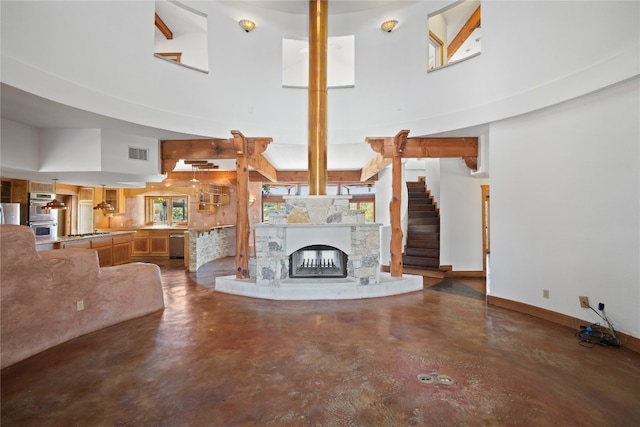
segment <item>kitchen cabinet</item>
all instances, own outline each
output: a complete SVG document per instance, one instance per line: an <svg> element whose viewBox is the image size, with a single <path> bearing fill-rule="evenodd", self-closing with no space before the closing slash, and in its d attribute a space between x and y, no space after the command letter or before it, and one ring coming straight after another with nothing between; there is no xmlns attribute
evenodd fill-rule
<svg viewBox="0 0 640 427"><path fill-rule="evenodd" d="M150 250L149 256L156 256L169 257L169 230L150 230L149 244Z"/></svg>
<svg viewBox="0 0 640 427"><path fill-rule="evenodd" d="M51 182L45 182L29 181L29 193L43 193L56 194L56 185L55 181Z"/></svg>
<svg viewBox="0 0 640 427"><path fill-rule="evenodd" d="M132 252L133 257L169 257L169 229L163 229L161 230L137 230L133 239Z"/></svg>
<svg viewBox="0 0 640 427"><path fill-rule="evenodd" d="M98 255L99 261L101 267L113 265L113 241L112 237L108 237L104 238L90 239L91 248L96 250Z"/></svg>
<svg viewBox="0 0 640 427"><path fill-rule="evenodd" d="M111 234L104 234L88 236L83 236L63 237L51 240L36 241L36 248L38 251L70 248L95 249L97 253L100 267L124 264L131 262L133 236L134 232L119 232Z"/></svg>
<svg viewBox="0 0 640 427"><path fill-rule="evenodd" d="M126 212L126 203L124 194L124 190L120 188L111 189L107 188L104 193L105 201L111 205L114 209L113 213L118 214L118 213L122 214Z"/></svg>
<svg viewBox="0 0 640 427"><path fill-rule="evenodd" d="M78 191L78 200L81 201L87 201L93 204L94 200L94 189L90 187L80 187Z"/></svg>
<svg viewBox="0 0 640 427"><path fill-rule="evenodd" d="M116 236L113 237L113 242L112 265L116 265L125 264L131 262L132 243L132 239L131 234L126 234L128 235Z"/></svg>
<svg viewBox="0 0 640 427"><path fill-rule="evenodd" d="M81 240L63 241L60 245L62 249L69 248L76 248L91 249L91 241L88 239L83 239Z"/></svg>
<svg viewBox="0 0 640 427"><path fill-rule="evenodd" d="M148 256L150 251L149 248L149 230L137 230L134 235L132 246L132 256L135 257L144 256Z"/></svg>

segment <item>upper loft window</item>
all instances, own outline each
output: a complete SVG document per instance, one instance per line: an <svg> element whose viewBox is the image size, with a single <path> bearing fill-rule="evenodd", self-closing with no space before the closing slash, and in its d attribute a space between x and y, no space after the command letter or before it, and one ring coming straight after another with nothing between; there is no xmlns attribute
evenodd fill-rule
<svg viewBox="0 0 640 427"><path fill-rule="evenodd" d="M428 16L429 46L429 71L467 59L480 54L481 50L481 0L463 0Z"/></svg>
<svg viewBox="0 0 640 427"><path fill-rule="evenodd" d="M327 88L355 87L355 36L328 37L327 52ZM282 75L282 87L307 88L308 84L309 46L308 40L302 40L283 38Z"/></svg>
<svg viewBox="0 0 640 427"><path fill-rule="evenodd" d="M207 15L175 1L155 0L155 27L154 56L200 71L208 72L207 22Z"/></svg>

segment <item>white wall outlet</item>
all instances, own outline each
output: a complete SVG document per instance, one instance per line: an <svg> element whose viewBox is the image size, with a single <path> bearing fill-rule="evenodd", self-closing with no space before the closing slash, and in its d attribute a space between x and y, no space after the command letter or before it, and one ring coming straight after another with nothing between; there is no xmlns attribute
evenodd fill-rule
<svg viewBox="0 0 640 427"><path fill-rule="evenodd" d="M81 311L84 310L84 301L82 300L80 300L76 302L77 311Z"/></svg>
<svg viewBox="0 0 640 427"><path fill-rule="evenodd" d="M543 298L548 299L549 297L549 290L547 289L543 289Z"/></svg>

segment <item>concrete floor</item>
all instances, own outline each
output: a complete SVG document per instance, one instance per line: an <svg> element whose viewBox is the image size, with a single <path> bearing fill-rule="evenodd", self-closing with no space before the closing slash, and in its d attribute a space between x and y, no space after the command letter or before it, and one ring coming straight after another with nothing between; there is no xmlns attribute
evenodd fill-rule
<svg viewBox="0 0 640 427"><path fill-rule="evenodd" d="M206 265L196 274L187 273L176 260L162 265L166 310L76 338L1 371L1 426L473 426L640 426L640 354L623 349L581 346L569 328L485 304L483 298L477 298L478 281L447 283L409 294L375 299L338 301L271 301L245 298L211 291L215 275L233 274L233 259L227 259ZM420 374L437 380L430 385L419 381ZM452 384L438 382L438 374L452 378ZM467 285L473 292L454 292Z"/></svg>

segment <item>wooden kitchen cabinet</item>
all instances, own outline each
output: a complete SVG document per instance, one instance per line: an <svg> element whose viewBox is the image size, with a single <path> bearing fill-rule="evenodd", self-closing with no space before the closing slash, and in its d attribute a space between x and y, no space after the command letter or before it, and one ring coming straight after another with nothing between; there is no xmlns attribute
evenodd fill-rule
<svg viewBox="0 0 640 427"><path fill-rule="evenodd" d="M91 248L97 251L101 267L113 265L113 241L111 237L103 238L94 239L90 240L91 244Z"/></svg>
<svg viewBox="0 0 640 427"><path fill-rule="evenodd" d="M85 201L89 201L92 205L94 202L94 189L90 187L80 187L78 191L78 199L80 202Z"/></svg>
<svg viewBox="0 0 640 427"><path fill-rule="evenodd" d="M114 213L126 213L126 203L124 194L124 190L120 188L111 189L107 188L105 191L105 201L111 205L114 209Z"/></svg>
<svg viewBox="0 0 640 427"><path fill-rule="evenodd" d="M156 256L169 257L169 230L150 230L149 245L150 249L149 256Z"/></svg>
<svg viewBox="0 0 640 427"><path fill-rule="evenodd" d="M132 246L132 256L135 257L145 256L149 256L150 251L149 240L149 230L137 230L134 235Z"/></svg>
<svg viewBox="0 0 640 427"><path fill-rule="evenodd" d="M117 265L124 264L131 262L132 250L132 241L131 236L129 233L128 235L118 236L113 236L113 254L112 252L113 265Z"/></svg>
<svg viewBox="0 0 640 427"><path fill-rule="evenodd" d="M63 241L61 244L61 248L78 248L91 249L91 240L87 239L82 239L84 240Z"/></svg>
<svg viewBox="0 0 640 427"><path fill-rule="evenodd" d="M49 182L45 182L29 181L29 193L43 193L56 194L56 185L55 181Z"/></svg>
<svg viewBox="0 0 640 427"><path fill-rule="evenodd" d="M133 233L129 232L127 233L120 233L113 235L97 235L81 237L65 237L57 239L53 241L48 240L42 243L36 242L36 250L40 251L70 248L94 249L97 253L100 267L105 267L129 263L131 262L132 251Z"/></svg>
<svg viewBox="0 0 640 427"><path fill-rule="evenodd" d="M169 257L169 234L176 232L183 232L184 229L169 228L165 229L136 229L132 246L132 257Z"/></svg>

